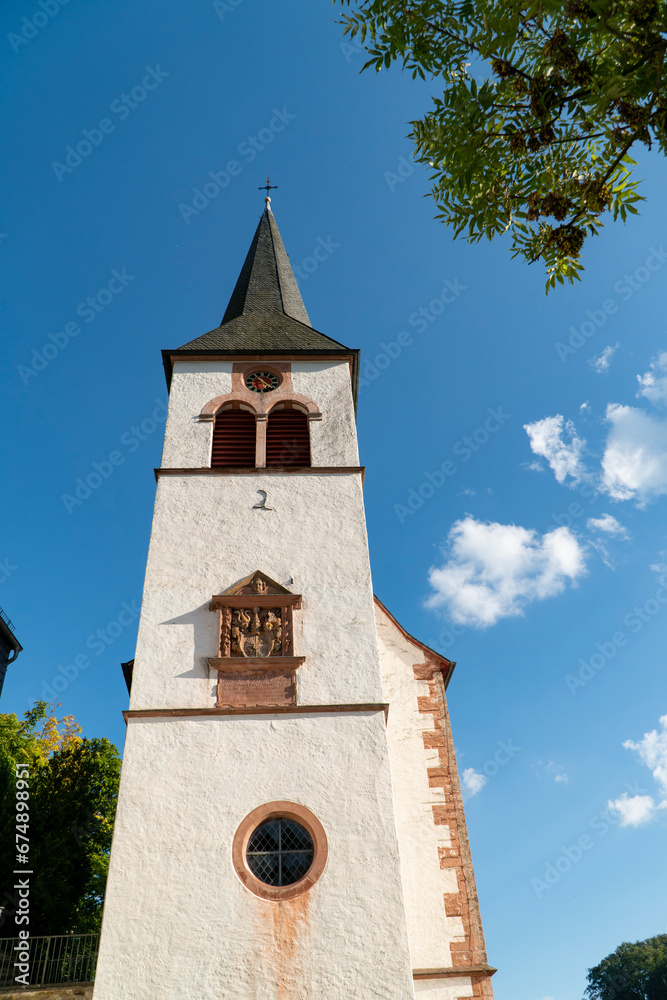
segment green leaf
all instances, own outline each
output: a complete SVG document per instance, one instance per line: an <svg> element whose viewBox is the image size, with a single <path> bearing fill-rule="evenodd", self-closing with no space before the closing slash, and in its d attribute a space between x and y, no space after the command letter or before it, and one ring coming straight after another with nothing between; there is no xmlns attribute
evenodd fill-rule
<svg viewBox="0 0 667 1000"><path fill-rule="evenodd" d="M389 0L339 0L347 13L341 19L344 32L361 38L370 58L363 68L379 71L397 61L413 78L428 81L433 95L422 116L410 123L417 157L429 169L438 220L449 226L455 238L476 242L483 236L506 240L512 255L544 264L549 288L579 280L583 266L563 230L560 246L550 240L554 201L559 218L558 199L565 200L574 228L596 237L607 211L612 219L638 214L632 203L640 199L633 171L637 164L616 136L640 133L628 122L644 108L667 107L667 75L662 41L647 49L648 29L636 29L634 7L616 0L590 0L599 16L581 21L566 10L561 0L528 0L521 6L497 0L412 0L408 5ZM545 49L545 38L552 37L556 26L565 29L571 51L566 61L557 62L557 52ZM651 122L661 151L667 150L667 130ZM591 73L582 80L575 77L585 62Z"/></svg>

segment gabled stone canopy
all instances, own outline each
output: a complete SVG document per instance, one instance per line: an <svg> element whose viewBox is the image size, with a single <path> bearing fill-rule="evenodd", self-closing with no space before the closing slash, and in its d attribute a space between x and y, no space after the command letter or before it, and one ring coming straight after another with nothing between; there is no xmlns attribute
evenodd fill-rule
<svg viewBox="0 0 667 1000"><path fill-rule="evenodd" d="M264 593L267 595L288 595L292 596L292 592L282 585L273 580L260 570L256 571L223 592L220 596L225 596L250 595L254 593Z"/></svg>

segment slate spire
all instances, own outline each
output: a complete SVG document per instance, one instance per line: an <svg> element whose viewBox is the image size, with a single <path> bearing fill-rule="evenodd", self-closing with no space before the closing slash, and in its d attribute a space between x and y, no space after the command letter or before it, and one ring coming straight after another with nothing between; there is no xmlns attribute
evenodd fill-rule
<svg viewBox="0 0 667 1000"><path fill-rule="evenodd" d="M261 217L248 253L225 313L221 325L241 315L253 313L282 313L310 326L310 321L306 310L283 243L267 197L267 205Z"/></svg>
<svg viewBox="0 0 667 1000"><path fill-rule="evenodd" d="M267 197L266 204L238 279L219 327L185 344L175 352L164 352L166 359L189 354L255 352L292 353L357 353L312 327ZM165 361L169 371L171 362Z"/></svg>

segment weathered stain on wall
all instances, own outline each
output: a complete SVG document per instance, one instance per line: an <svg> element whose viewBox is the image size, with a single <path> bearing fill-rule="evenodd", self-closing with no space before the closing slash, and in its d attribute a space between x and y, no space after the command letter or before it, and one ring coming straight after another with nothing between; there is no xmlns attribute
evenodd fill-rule
<svg viewBox="0 0 667 1000"><path fill-rule="evenodd" d="M255 913L255 936L260 945L251 972L253 981L252 996L266 1000L311 1000L313 996L312 959L310 915L310 893L306 892L291 899L275 901L257 899Z"/></svg>
<svg viewBox="0 0 667 1000"><path fill-rule="evenodd" d="M278 990L276 1000L304 1000L312 995L309 985L304 978L304 964L308 966L309 924L309 893L274 904L271 909L273 947L272 956L277 972L276 978Z"/></svg>

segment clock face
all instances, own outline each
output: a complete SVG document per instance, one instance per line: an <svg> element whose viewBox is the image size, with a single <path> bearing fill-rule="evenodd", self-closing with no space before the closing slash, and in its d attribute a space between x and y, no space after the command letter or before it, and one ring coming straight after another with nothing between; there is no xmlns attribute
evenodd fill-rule
<svg viewBox="0 0 667 1000"><path fill-rule="evenodd" d="M278 376L272 372L262 371L254 371L245 376L245 385L249 390L257 392L267 392L276 389L280 384L280 380Z"/></svg>

